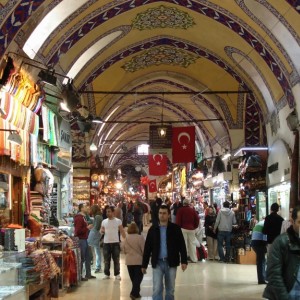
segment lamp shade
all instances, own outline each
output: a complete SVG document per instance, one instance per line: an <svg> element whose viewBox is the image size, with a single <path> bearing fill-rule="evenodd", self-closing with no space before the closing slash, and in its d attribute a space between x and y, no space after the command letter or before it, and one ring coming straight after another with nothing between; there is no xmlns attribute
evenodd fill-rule
<svg viewBox="0 0 300 300"><path fill-rule="evenodd" d="M22 145L22 139L20 135L16 132L11 132L8 137L8 141L14 144L21 145Z"/></svg>
<svg viewBox="0 0 300 300"><path fill-rule="evenodd" d="M90 151L97 151L97 147L93 142L90 146Z"/></svg>

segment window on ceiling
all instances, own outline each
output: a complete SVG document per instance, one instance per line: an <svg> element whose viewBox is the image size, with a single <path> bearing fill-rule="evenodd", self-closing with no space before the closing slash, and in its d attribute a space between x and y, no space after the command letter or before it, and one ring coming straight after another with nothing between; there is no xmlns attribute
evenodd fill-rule
<svg viewBox="0 0 300 300"><path fill-rule="evenodd" d="M71 15L84 4L89 0L63 0L45 16L34 30L27 40L22 50L32 59L34 59L39 50L50 35L61 23Z"/></svg>
<svg viewBox="0 0 300 300"><path fill-rule="evenodd" d="M244 3L254 16L268 28L280 43L287 53L295 66L300 75L300 62L299 58L300 54L300 46L285 25L281 21L278 17L277 17L267 8L261 4L257 1L249 0L244 0Z"/></svg>

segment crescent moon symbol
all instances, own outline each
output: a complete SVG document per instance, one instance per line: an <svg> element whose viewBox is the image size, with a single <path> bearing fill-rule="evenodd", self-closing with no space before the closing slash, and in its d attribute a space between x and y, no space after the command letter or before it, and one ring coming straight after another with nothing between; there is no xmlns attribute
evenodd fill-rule
<svg viewBox="0 0 300 300"><path fill-rule="evenodd" d="M163 158L162 154L157 154L153 155L153 161L156 161L155 158L157 155L161 157L160 162L161 160L162 162Z"/></svg>
<svg viewBox="0 0 300 300"><path fill-rule="evenodd" d="M190 135L186 132L181 132L178 136L178 143L181 144L180 141L181 137L186 136L188 139L188 144L190 141Z"/></svg>

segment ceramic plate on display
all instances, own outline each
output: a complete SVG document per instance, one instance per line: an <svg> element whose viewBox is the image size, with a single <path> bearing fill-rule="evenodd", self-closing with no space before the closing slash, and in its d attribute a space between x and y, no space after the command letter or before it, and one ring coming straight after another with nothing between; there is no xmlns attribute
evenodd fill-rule
<svg viewBox="0 0 300 300"><path fill-rule="evenodd" d="M97 174L93 174L91 177L92 182L93 181L97 181L98 179L98 175Z"/></svg>

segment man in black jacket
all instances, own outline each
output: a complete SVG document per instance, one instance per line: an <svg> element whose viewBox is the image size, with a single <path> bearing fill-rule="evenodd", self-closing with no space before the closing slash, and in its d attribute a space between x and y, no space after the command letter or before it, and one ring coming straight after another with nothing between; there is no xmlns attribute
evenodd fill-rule
<svg viewBox="0 0 300 300"><path fill-rule="evenodd" d="M187 267L187 253L185 244L181 229L178 225L169 222L170 212L170 208L165 205L161 205L159 209L159 225L154 225L149 229L145 244L142 267L142 271L145 275L151 255L151 263L153 270L153 293L152 300L163 300L163 279L165 279L165 300L174 300L175 283L176 273L178 265L181 263L182 270L185 271Z"/></svg>
<svg viewBox="0 0 300 300"><path fill-rule="evenodd" d="M276 237L280 235L281 227L284 220L279 214L278 216L279 206L276 202L271 205L271 212L265 219L263 230L263 234L267 234L267 240L268 246L267 250L269 255L271 247L272 244Z"/></svg>

